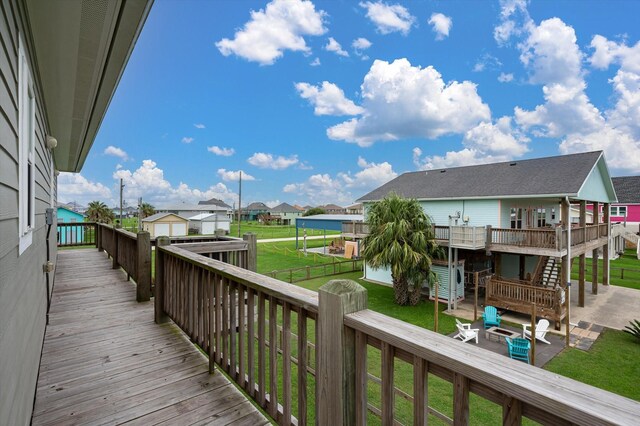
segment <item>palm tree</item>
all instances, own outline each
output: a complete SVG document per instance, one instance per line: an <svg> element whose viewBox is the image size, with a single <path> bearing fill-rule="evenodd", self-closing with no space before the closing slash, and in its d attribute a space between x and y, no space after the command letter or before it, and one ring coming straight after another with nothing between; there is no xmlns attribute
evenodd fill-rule
<svg viewBox="0 0 640 426"><path fill-rule="evenodd" d="M140 219L142 219L152 215L155 214L155 210L154 206L153 206L148 203L143 202L140 206L139 208L140 212Z"/></svg>
<svg viewBox="0 0 640 426"><path fill-rule="evenodd" d="M369 226L369 233L363 242L363 256L369 266L375 269L390 267L394 291L395 302L400 305L417 304L420 298L422 285L425 281L430 284L435 281L435 274L431 269L432 257L441 257L441 251L435 241L431 221L420 205L417 200L402 198L393 192L384 199L375 203L367 211L367 222Z"/></svg>
<svg viewBox="0 0 640 426"><path fill-rule="evenodd" d="M100 201L93 201L88 204L88 208L86 212L87 218L90 222L107 223L111 223L114 219L114 215L111 209L104 203Z"/></svg>

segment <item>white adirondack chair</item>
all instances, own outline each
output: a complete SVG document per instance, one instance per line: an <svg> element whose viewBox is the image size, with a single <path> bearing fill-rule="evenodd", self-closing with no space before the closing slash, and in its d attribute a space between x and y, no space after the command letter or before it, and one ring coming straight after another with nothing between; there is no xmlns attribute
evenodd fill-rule
<svg viewBox="0 0 640 426"><path fill-rule="evenodd" d="M458 338L462 340L462 342L466 342L470 340L475 339L475 343L478 344L478 337L479 329L475 329L471 328L471 324L465 324L461 323L457 318L456 320L456 326L458 329L458 334L455 335L454 338Z"/></svg>
<svg viewBox="0 0 640 426"><path fill-rule="evenodd" d="M536 324L535 331L535 338L540 341L547 344L551 344L552 343L545 339L550 324L548 320L542 319ZM523 338L531 339L531 335L530 324L522 324L523 328Z"/></svg>

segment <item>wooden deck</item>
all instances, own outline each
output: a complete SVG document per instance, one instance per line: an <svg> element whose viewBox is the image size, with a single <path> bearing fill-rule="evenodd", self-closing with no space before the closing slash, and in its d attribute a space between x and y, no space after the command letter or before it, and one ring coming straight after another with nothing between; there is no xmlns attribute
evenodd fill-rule
<svg viewBox="0 0 640 426"><path fill-rule="evenodd" d="M221 372L208 374L208 361L173 323L161 325L154 324L153 302L137 303L135 285L127 280L124 271L111 269L111 260L94 248L58 252L56 277L50 314L50 323L46 331L33 416L33 425L86 424L204 424L243 424L255 426L270 423Z"/></svg>

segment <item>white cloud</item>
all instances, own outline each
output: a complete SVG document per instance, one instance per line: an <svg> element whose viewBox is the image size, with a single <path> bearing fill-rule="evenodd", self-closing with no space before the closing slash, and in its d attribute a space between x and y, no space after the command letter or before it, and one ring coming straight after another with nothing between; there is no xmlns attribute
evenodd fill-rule
<svg viewBox="0 0 640 426"><path fill-rule="evenodd" d="M269 207L269 208L273 208L277 206L282 203L280 200L268 200L270 201L266 201L263 203Z"/></svg>
<svg viewBox="0 0 640 426"><path fill-rule="evenodd" d="M183 137L181 140L182 143L190 144L191 143L195 140L193 137Z"/></svg>
<svg viewBox="0 0 640 426"><path fill-rule="evenodd" d="M514 77L515 76L511 73L506 73L502 72L498 77L498 81L504 83L513 81Z"/></svg>
<svg viewBox="0 0 640 426"><path fill-rule="evenodd" d="M57 180L58 200L64 203L68 203L74 201L85 206L92 201L103 201L109 204L113 203L111 190L101 183L90 181L79 173L73 173L61 172Z"/></svg>
<svg viewBox="0 0 640 426"><path fill-rule="evenodd" d="M245 172L240 170L236 171L227 170L223 168L217 170L218 175L224 182L233 181L239 181L240 177L240 173L242 172L242 181L255 181L255 177Z"/></svg>
<svg viewBox="0 0 640 426"><path fill-rule="evenodd" d="M613 109L606 111L607 122L612 128L616 128L630 135L637 140L640 140L640 74L618 70L616 76L610 81L613 85L617 97L617 101Z"/></svg>
<svg viewBox="0 0 640 426"><path fill-rule="evenodd" d="M449 17L441 13L433 13L430 18L428 22L432 26L432 30L436 33L436 40L443 40L444 38L449 36L449 32L452 26L452 19Z"/></svg>
<svg viewBox="0 0 640 426"><path fill-rule="evenodd" d="M376 25L378 31L383 34L388 34L394 32L400 32L406 36L415 22L415 17L411 15L407 9L399 4L389 5L380 1L374 2L360 2L359 5L367 10L366 16Z"/></svg>
<svg viewBox="0 0 640 426"><path fill-rule="evenodd" d="M111 145L104 149L104 154L107 155L118 157L125 161L129 160L128 159L128 156L126 152L120 148Z"/></svg>
<svg viewBox="0 0 640 426"><path fill-rule="evenodd" d="M338 177L343 180L347 188L374 189L395 178L397 174L388 162L378 163L370 163L360 156L358 159L358 165L362 170L352 175L351 173L339 173Z"/></svg>
<svg viewBox="0 0 640 426"><path fill-rule="evenodd" d="M490 110L477 93L475 84L468 81L445 83L440 73L431 66L424 68L412 65L404 58L390 62L375 60L361 86L362 106L365 110L361 118L349 120L327 129L327 136L334 140L343 140L367 147L377 141L388 141L414 137L432 139L447 134L463 133L479 123L490 119Z"/></svg>
<svg viewBox="0 0 640 426"><path fill-rule="evenodd" d="M200 123L196 123L195 125L194 123L194 127L200 129L204 129L206 126L204 124Z"/></svg>
<svg viewBox="0 0 640 426"><path fill-rule="evenodd" d="M361 170L353 174L350 172L340 172L333 178L328 174L317 174L313 175L303 182L287 184L283 188L283 192L301 196L313 204L340 203L350 203L353 199L352 193L348 190L355 189L360 193L374 189L383 184L396 177L397 174L388 162L378 163L368 162L360 156L357 163Z"/></svg>
<svg viewBox="0 0 640 426"><path fill-rule="evenodd" d="M417 168L422 169L453 167L504 161L519 157L529 151L528 144L529 138L512 128L512 118L506 116L499 119L495 123L484 122L466 132L463 139L464 148L459 151L448 151L445 156L432 155L421 159L422 153L421 148L413 148L413 161Z"/></svg>
<svg viewBox="0 0 640 426"><path fill-rule="evenodd" d="M501 9L500 20L500 24L494 28L494 38L499 45L506 45L513 36L517 37L529 31L533 23L529 15L527 8L528 0L500 0Z"/></svg>
<svg viewBox="0 0 640 426"><path fill-rule="evenodd" d="M640 166L637 161L640 157L640 140L634 139L628 134L618 129L611 128L610 126L605 126L599 131L586 134L570 134L560 143L560 152L564 154L598 150L604 150L607 162L610 168L636 172L640 172Z"/></svg>
<svg viewBox="0 0 640 426"><path fill-rule="evenodd" d="M480 57L476 63L473 68L473 72L481 72L486 70L490 70L494 71L499 70L502 66L501 61L496 57L488 53L485 53Z"/></svg>
<svg viewBox="0 0 640 426"><path fill-rule="evenodd" d="M236 151L232 148L227 148L215 146L212 146L207 148L207 152L208 151L215 154L215 155L229 157L227 156L232 156L235 152Z"/></svg>
<svg viewBox="0 0 640 426"><path fill-rule="evenodd" d="M114 179L123 179L125 185L124 192L125 198L133 203L139 197L157 207L161 207L165 205L183 202L188 203L196 203L200 200L217 198L231 204L237 200L237 196L222 183L210 186L206 191L190 187L181 181L176 187L164 178L164 173L153 160L144 160L141 166L133 172L125 169L116 170L113 174Z"/></svg>
<svg viewBox="0 0 640 426"><path fill-rule="evenodd" d="M636 73L640 73L640 40L632 47L627 46L624 42L618 43L611 41L600 35L595 35L592 40L590 46L594 51L593 55L588 60L594 68L605 69L612 63L616 62L620 64L622 69L626 71L631 71Z"/></svg>
<svg viewBox="0 0 640 426"><path fill-rule="evenodd" d="M317 56L310 64L310 65L315 67L316 66L322 65L321 64L321 62L319 58Z"/></svg>
<svg viewBox="0 0 640 426"><path fill-rule="evenodd" d="M345 97L344 92L336 85L330 82L324 81L321 86L314 86L304 82L296 83L295 87L301 97L308 100L310 104L314 105L314 115L354 115L361 114L364 110Z"/></svg>
<svg viewBox="0 0 640 426"><path fill-rule="evenodd" d="M266 5L265 10L251 11L251 20L245 23L244 27L236 32L232 40L225 38L217 42L216 46L225 57L233 54L264 65L270 65L283 55L284 50L298 51L309 54L310 50L305 41L304 36L320 36L326 32L323 21L326 14L322 11L316 11L314 5L311 1L299 0L275 0Z"/></svg>
<svg viewBox="0 0 640 426"><path fill-rule="evenodd" d="M336 41L333 37L329 37L329 41L328 42L324 47L324 49L328 51L333 52L340 56L347 57L349 56L349 53L343 49L340 43Z"/></svg>
<svg viewBox="0 0 640 426"><path fill-rule="evenodd" d="M254 153L247 161L251 164L257 167L261 168L279 170L285 169L289 167L299 163L297 155L293 155L289 157L278 156L274 157L274 155L266 153Z"/></svg>
<svg viewBox="0 0 640 426"><path fill-rule="evenodd" d="M352 42L352 47L356 50L360 51L368 49L372 46L372 44L368 39L361 37L356 39Z"/></svg>

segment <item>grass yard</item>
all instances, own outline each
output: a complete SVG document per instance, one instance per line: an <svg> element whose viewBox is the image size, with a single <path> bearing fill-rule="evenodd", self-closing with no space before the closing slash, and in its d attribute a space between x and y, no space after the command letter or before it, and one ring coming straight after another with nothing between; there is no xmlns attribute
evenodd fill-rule
<svg viewBox="0 0 640 426"><path fill-rule="evenodd" d="M296 236L296 229L294 225L265 225L255 222L242 222L240 226L242 234L250 232L257 234L257 239L287 238ZM238 224L235 220L230 226L230 236L238 236ZM324 235L326 231L322 230L307 229L307 235L309 236ZM327 229L326 234L328 238L331 235L341 234L337 231L328 231ZM299 234L300 239L302 239L302 232L300 229Z"/></svg>
<svg viewBox="0 0 640 426"><path fill-rule="evenodd" d="M610 262L610 284L618 286L636 289L640 290L640 260L637 259L635 249L627 249L623 256ZM590 282L592 271L592 259L586 258L586 279ZM574 281L578 279L578 273L579 263L577 259L573 262L571 277ZM598 259L598 271L601 276L602 269L602 259Z"/></svg>
<svg viewBox="0 0 640 426"><path fill-rule="evenodd" d="M625 332L614 330L606 329L588 352L573 348L566 349L546 365L545 369L553 372L615 393L635 400L640 402L640 343L638 339Z"/></svg>
<svg viewBox="0 0 640 426"><path fill-rule="evenodd" d="M259 273L265 274L273 271L321 264L332 263L335 257L314 253L309 253L304 257L304 253L295 249L295 241L286 241L288 242L266 243L257 243L258 252L257 261L257 268ZM312 248L323 247L324 241L320 239L318 240L307 240L307 247ZM327 239L327 243L331 240Z"/></svg>

